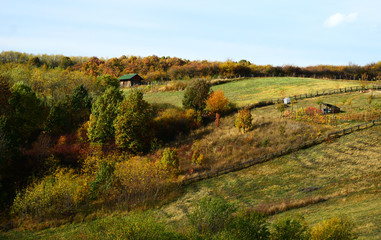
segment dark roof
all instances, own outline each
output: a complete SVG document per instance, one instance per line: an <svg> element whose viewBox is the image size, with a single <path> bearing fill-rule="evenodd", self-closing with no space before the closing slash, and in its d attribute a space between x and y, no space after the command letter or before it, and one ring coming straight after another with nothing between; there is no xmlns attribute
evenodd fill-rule
<svg viewBox="0 0 381 240"><path fill-rule="evenodd" d="M127 74L122 76L117 80L129 80L136 76L137 75L140 77L138 74Z"/></svg>

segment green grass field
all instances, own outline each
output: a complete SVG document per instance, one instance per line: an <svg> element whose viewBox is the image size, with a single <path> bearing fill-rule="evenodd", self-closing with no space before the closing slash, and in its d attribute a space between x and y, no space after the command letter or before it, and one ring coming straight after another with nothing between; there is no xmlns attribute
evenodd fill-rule
<svg viewBox="0 0 381 240"><path fill-rule="evenodd" d="M302 215L308 223L313 224L334 216L346 215L352 219L356 226L355 231L360 235L360 239L381 239L381 144L381 125L372 128L356 132L328 142L259 164L246 169L191 184L183 189L183 194L172 202L152 210L152 214L172 228L181 230L189 228L185 215L200 198L211 194L220 196L240 207L256 208L262 205L297 201L320 196L329 199L324 202L286 211L272 216L271 220L286 216ZM312 92L317 90L356 86L358 82L343 82L324 80L293 78L255 78L213 86L213 90L222 89L231 101L236 102L240 106L266 99L280 97L282 90L285 96ZM230 158L247 154L255 154L244 148L253 142L260 146L263 138L270 134L276 137L279 131L278 126L261 129L257 128L245 135L238 134L233 124L234 115L222 119L221 126L217 131L213 123L200 130L202 138L197 141L214 156L224 153L221 149L226 148ZM92 217L86 217L69 224L36 231L23 230L22 224L18 229L0 233L0 239L89 239L85 233L91 224L97 224L103 217L94 221ZM295 103L294 107L318 106L316 102L320 100L341 106L343 110L366 111L369 107L367 101L368 92L333 95L301 100ZM264 126L270 126L280 121L277 106L268 106L252 110L254 120ZM151 103L170 103L181 107L182 91L149 93L144 96ZM301 130L310 134L321 125L302 127L300 122L290 122L285 125L290 132ZM111 214L100 213L95 216L108 215L107 219L129 213L115 212ZM377 92L373 105L381 104L381 96ZM291 137L300 138L295 134L291 134L290 138L284 136L284 141L292 141Z"/></svg>
<svg viewBox="0 0 381 240"><path fill-rule="evenodd" d="M292 201L319 196L335 196L325 202L282 213L272 218L276 218L285 215L301 214L308 222L313 224L327 218L342 214L348 215L355 223L357 232L361 235L361 239L377 239L381 234L381 154L381 125L373 128L354 133L335 140L330 143L325 143L260 164L238 172L231 173L215 178L192 184L186 188L186 193L176 201L157 211L170 222L176 225L184 222L184 216L192 204L203 196L213 193L223 197L243 207L254 207L266 203L277 203L285 201ZM316 189L311 192L306 189Z"/></svg>
<svg viewBox="0 0 381 240"><path fill-rule="evenodd" d="M318 79L303 78L283 77L276 78L254 78L231 82L218 85L212 87L213 90L220 90L225 92L227 98L231 101L238 104L238 106L243 106L263 100L274 98L280 98L283 92L284 96L291 96L300 94L313 93L318 90L343 88L344 87L359 86L358 81L341 81ZM144 96L145 100L151 103L169 103L181 107L184 91L176 91L174 92L160 92L146 93Z"/></svg>
<svg viewBox="0 0 381 240"><path fill-rule="evenodd" d="M308 223L313 224L337 215L347 215L356 225L355 231L360 235L360 239L380 239L381 233L381 160L381 145L381 125L376 127L344 136L329 143L325 143L260 164L241 171L235 172L189 185L184 190L184 194L173 202L163 206L152 213L159 218L167 222L169 226L179 229L184 229L187 225L185 214L191 210L193 204L203 197L211 194L218 195L242 207L255 207L265 203L277 203L285 201L293 201L316 196L332 196L328 201L288 211L272 216L272 219L287 216L302 215ZM39 231L29 231L13 230L0 235L4 239L66 239L80 236L84 229L88 228L89 222L71 224Z"/></svg>

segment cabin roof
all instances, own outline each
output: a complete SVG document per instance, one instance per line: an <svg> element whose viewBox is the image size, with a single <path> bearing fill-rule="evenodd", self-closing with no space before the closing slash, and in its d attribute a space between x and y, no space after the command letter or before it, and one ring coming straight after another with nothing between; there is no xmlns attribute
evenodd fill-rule
<svg viewBox="0 0 381 240"><path fill-rule="evenodd" d="M140 77L138 74L127 74L122 76L118 79L121 80L130 80L137 75Z"/></svg>

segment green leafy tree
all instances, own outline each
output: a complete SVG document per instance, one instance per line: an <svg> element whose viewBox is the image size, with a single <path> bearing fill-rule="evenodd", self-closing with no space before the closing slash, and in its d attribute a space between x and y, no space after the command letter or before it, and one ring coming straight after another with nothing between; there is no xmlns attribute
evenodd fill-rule
<svg viewBox="0 0 381 240"><path fill-rule="evenodd" d="M35 56L36 57L33 57L29 58L28 63L28 65L39 67L41 66L41 62L39 58Z"/></svg>
<svg viewBox="0 0 381 240"><path fill-rule="evenodd" d="M56 103L51 107L51 108L45 124L45 130L49 133L53 135L58 135L69 132L73 129L73 126L70 120L70 114L67 101L60 101Z"/></svg>
<svg viewBox="0 0 381 240"><path fill-rule="evenodd" d="M114 125L114 121L117 116L117 107L119 103L123 100L123 96L121 91L117 88L112 87L107 89L104 94L97 98L94 104L93 104L89 122L88 135L91 142L97 142L102 144L113 139L115 131Z"/></svg>
<svg viewBox="0 0 381 240"><path fill-rule="evenodd" d="M9 99L11 95L10 87L8 81L2 76L0 76L0 115L9 115L11 107L9 103Z"/></svg>
<svg viewBox="0 0 381 240"><path fill-rule="evenodd" d="M184 108L189 108L193 109L198 112L202 112L205 108L206 106L206 102L210 94L210 89L211 85L206 81L201 79L196 79L198 80L193 80L190 84L186 89L184 94L183 103Z"/></svg>
<svg viewBox="0 0 381 240"><path fill-rule="evenodd" d="M11 131L11 127L8 120L5 115L0 115L0 210L5 205L2 205L8 201L14 191L14 183L18 181L17 177L21 176L21 171L18 171L19 164L19 160L20 152L18 146L17 139Z"/></svg>
<svg viewBox="0 0 381 240"><path fill-rule="evenodd" d="M60 68L65 69L69 67L74 65L74 63L71 59L71 58L65 56L64 55L61 59L59 66Z"/></svg>
<svg viewBox="0 0 381 240"><path fill-rule="evenodd" d="M118 110L118 115L116 118L114 126L115 128L115 140L116 144L119 148L126 149L134 153L144 152L148 150L150 146L153 136L152 131L153 117L153 113L151 105L143 99L143 93L140 91L133 91L124 101L120 103Z"/></svg>
<svg viewBox="0 0 381 240"><path fill-rule="evenodd" d="M92 98L88 94L87 89L82 85L81 85L74 89L73 95L67 95L64 100L59 101L51 107L46 123L46 130L52 134L57 135L70 132L77 129L80 125L87 121L88 121L91 111L92 102Z"/></svg>
<svg viewBox="0 0 381 240"><path fill-rule="evenodd" d="M96 81L97 88L99 92L103 93L107 88L112 87L119 88L120 84L118 79L117 78L106 74L106 75L99 76Z"/></svg>
<svg viewBox="0 0 381 240"><path fill-rule="evenodd" d="M9 119L10 125L16 136L18 136L20 144L24 144L31 141L33 137L37 136L43 128L43 124L46 116L47 110L43 103L36 95L31 89L30 87L22 83L16 83L11 89L11 95L9 98L9 102L11 106L12 113Z"/></svg>
<svg viewBox="0 0 381 240"><path fill-rule="evenodd" d="M81 83L81 85L75 88L72 95L69 100L70 106L69 108L71 112L71 115L72 121L75 127L76 128L83 123L89 119L89 116L91 112L92 103L92 99L89 95L87 89Z"/></svg>

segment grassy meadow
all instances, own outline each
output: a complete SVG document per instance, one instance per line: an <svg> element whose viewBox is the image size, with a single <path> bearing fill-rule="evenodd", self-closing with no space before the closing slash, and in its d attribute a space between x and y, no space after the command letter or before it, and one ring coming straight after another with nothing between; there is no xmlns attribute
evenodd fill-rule
<svg viewBox="0 0 381 240"><path fill-rule="evenodd" d="M262 211L274 206L278 206L279 213L272 216L270 221L289 216L303 216L310 225L332 217L342 215L348 216L355 224L355 230L360 239L378 239L381 234L381 212L379 207L381 203L381 161L381 149L378 143L381 141L381 125L376 127L358 132L294 153L236 172L191 184L183 189L184 193L172 202L149 212L154 218L165 222L170 229L176 229L181 232L189 227L186 216L192 209L195 203L204 196L215 195L223 198L239 207L257 209ZM101 225L108 219L116 220L127 213L119 212L99 219L73 223L41 230L30 231L19 229L0 233L1 239L88 239L90 230L96 225ZM288 208L293 202L305 202L306 206L293 209ZM309 199L322 197L326 200L315 204L308 204Z"/></svg>
<svg viewBox="0 0 381 240"><path fill-rule="evenodd" d="M345 215L352 220L360 239L380 239L381 233L381 145L381 125L360 131L250 167L246 169L217 177L193 183L180 189L170 200L152 207L143 207L135 213L129 212L125 209L109 212L103 209L86 216L74 216L72 220L58 227L36 224L36 229L24 228L22 222L17 229L0 232L0 239L93 239L93 229L102 230L103 224L111 227L104 232L118 231L124 226L118 224L120 216L143 216L147 213L156 220L161 221L172 231L184 233L190 226L186 215L193 210L196 203L205 196L218 196L240 208L251 208L270 215L270 222L289 216L303 216L306 221L312 225L334 216ZM164 147L176 148L179 155L180 167L177 182L199 172L212 171L269 153L295 146L349 125L345 123L336 126L284 119L275 105L252 109L254 127L248 133L240 133L234 126L236 114L222 117L218 128L213 121L193 131L189 135L181 136ZM358 86L358 82L295 78L253 78L213 86L213 90L223 90L230 101L242 106L270 98L315 92L319 90ZM294 108L319 107L318 102L327 102L341 107L344 114L350 112L362 113L381 105L381 93L375 92L371 104L369 104L369 93L354 92L324 96L296 101L287 109ZM144 98L151 103L168 103L181 107L182 103L183 91L146 92ZM201 153L203 164L198 166L192 163L192 154L196 151ZM118 223L114 226L109 221Z"/></svg>
<svg viewBox="0 0 381 240"><path fill-rule="evenodd" d="M278 214L272 217L277 218L282 216L300 214L311 224L336 215L345 214L352 218L356 226L356 230L360 235L362 239L377 239L381 234L381 211L379 207L381 203L381 148L379 144L381 140L381 125L373 128L350 134L330 142L325 143L260 164L238 172L231 173L211 179L192 184L186 188L184 195L172 203L156 211L171 224L180 225L184 223L184 217L195 201L206 195L216 194L243 207L251 207L261 209L268 207L267 205L288 203L320 196L328 198L327 201Z"/></svg>
<svg viewBox="0 0 381 240"><path fill-rule="evenodd" d="M287 77L274 77L272 78L253 78L230 82L213 86L211 90L220 90L225 92L227 98L232 102L236 103L239 107L243 106L264 100L274 98L280 98L282 95L287 96L310 93L314 93L318 90L333 89L348 87L359 86L358 81L343 81L319 79ZM169 103L181 108L184 91L166 91L164 92L149 92L145 94L144 99L151 103Z"/></svg>

